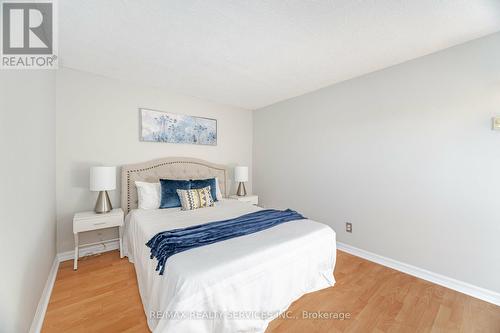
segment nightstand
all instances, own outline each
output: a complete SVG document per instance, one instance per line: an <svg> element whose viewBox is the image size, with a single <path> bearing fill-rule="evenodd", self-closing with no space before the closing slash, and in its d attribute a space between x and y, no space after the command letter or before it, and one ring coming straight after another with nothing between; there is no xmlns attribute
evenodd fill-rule
<svg viewBox="0 0 500 333"><path fill-rule="evenodd" d="M233 195L229 198L232 199L237 200L243 202L247 202L254 205L258 205L258 195L251 195L241 196Z"/></svg>
<svg viewBox="0 0 500 333"><path fill-rule="evenodd" d="M115 227L119 227L119 238L120 258L123 258L122 242L124 218L124 213L121 208L117 208L108 213L98 214L93 211L77 213L74 215L73 222L73 229L75 246L74 259L74 270L77 270L78 259L79 255L79 246L78 233L83 232ZM100 244L99 243L85 244L88 245ZM111 241L118 239L108 240Z"/></svg>

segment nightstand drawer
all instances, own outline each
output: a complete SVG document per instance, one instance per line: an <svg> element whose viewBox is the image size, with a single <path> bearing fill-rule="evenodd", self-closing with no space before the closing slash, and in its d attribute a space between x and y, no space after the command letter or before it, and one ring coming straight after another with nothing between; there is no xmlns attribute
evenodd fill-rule
<svg viewBox="0 0 500 333"><path fill-rule="evenodd" d="M258 196L256 195L238 196L234 195L229 197L232 199L237 200L241 202L245 202L254 205L258 205Z"/></svg>
<svg viewBox="0 0 500 333"><path fill-rule="evenodd" d="M100 229L113 227L122 226L123 224L123 218L119 216L114 216L104 219L94 219L80 220L74 223L74 232L81 232Z"/></svg>
<svg viewBox="0 0 500 333"><path fill-rule="evenodd" d="M107 228L123 226L123 219L124 215L122 209L115 209L109 213L101 214L96 214L92 212L87 212L75 214L73 221L73 232L76 233Z"/></svg>

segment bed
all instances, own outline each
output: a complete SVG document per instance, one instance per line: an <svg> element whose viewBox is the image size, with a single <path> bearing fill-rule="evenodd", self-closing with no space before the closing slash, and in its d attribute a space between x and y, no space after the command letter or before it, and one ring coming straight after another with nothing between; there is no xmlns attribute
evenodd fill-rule
<svg viewBox="0 0 500 333"><path fill-rule="evenodd" d="M233 218L262 209L238 200L223 199L217 202L215 207L186 211L175 208L152 210L137 210L137 194L134 181L154 182L161 178L180 179L199 179L217 177L222 193L226 198L231 186L228 168L201 160L188 158L166 158L145 163L123 166L122 171L122 206L126 214L124 233L124 253L135 266L140 294L150 330L154 332L264 332L269 322L279 315L287 316L286 310L291 303L306 293L333 286L335 282L333 275L336 257L335 232L326 225L306 219L282 224L266 230L178 253L168 259L164 276L157 273L155 259L150 259L150 249L144 244L159 232Z"/></svg>

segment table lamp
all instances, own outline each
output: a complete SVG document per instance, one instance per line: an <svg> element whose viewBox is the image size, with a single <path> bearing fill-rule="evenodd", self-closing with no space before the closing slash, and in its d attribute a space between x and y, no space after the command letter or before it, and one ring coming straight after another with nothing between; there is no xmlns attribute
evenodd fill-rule
<svg viewBox="0 0 500 333"><path fill-rule="evenodd" d="M237 193L235 193L239 196L246 196L247 192L245 187L244 182L248 181L248 167L244 166L237 166L235 169L235 181L240 183L239 184L238 186Z"/></svg>
<svg viewBox="0 0 500 333"><path fill-rule="evenodd" d="M96 167L92 167L90 170L90 191L98 191L99 193L95 207L95 213L100 214L109 212L113 209L107 191L116 189L116 167L107 167L100 166Z"/></svg>

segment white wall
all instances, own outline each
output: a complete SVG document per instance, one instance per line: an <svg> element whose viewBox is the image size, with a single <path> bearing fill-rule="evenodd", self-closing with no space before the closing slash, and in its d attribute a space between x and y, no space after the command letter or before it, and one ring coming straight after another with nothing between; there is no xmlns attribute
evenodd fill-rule
<svg viewBox="0 0 500 333"><path fill-rule="evenodd" d="M216 163L231 165L241 164L251 166L252 162L252 112L167 92L161 89L127 83L69 69L60 69L57 74L57 193L58 252L67 251L73 249L72 217L75 212L93 209L97 195L88 190L89 167L93 165L119 165L141 162L152 159L170 156L184 156L201 158ZM218 120L218 146L205 146L139 142L139 107L143 107L177 113L214 118ZM116 230L106 230L98 233L92 232L82 235L81 243L87 243L116 237ZM110 192L112 203L115 207L120 207L118 190ZM251 190L251 180L248 185Z"/></svg>
<svg viewBox="0 0 500 333"><path fill-rule="evenodd" d="M491 117L500 114L500 33L475 41L276 104L254 112L254 189L264 205L296 208L307 216L330 225L337 231L339 241L385 256L499 292L500 288L500 132L491 131ZM345 233L345 221L353 222L353 234Z"/></svg>
<svg viewBox="0 0 500 333"><path fill-rule="evenodd" d="M1 273L0 294L0 332L28 332L56 253L55 188L55 73L50 71L4 71L0 72L0 144L2 155L0 166L2 177L2 187L0 199L0 219L2 228L0 232Z"/></svg>

